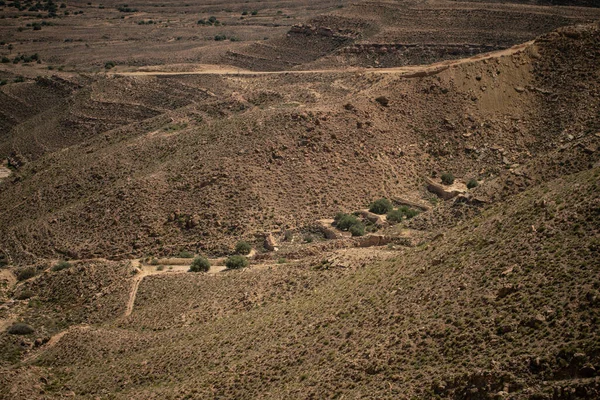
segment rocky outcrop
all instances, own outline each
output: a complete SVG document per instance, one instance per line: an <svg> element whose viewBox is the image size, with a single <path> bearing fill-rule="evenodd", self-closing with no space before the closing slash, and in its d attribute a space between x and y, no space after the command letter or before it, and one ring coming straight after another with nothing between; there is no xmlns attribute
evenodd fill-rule
<svg viewBox="0 0 600 400"><path fill-rule="evenodd" d="M464 184L456 183L450 186L446 186L436 182L430 179L427 179L427 190L435 194L446 201L466 192L466 187Z"/></svg>
<svg viewBox="0 0 600 400"><path fill-rule="evenodd" d="M277 251L278 249L276 240L272 234L273 233L270 233L265 236L263 247L269 251Z"/></svg>

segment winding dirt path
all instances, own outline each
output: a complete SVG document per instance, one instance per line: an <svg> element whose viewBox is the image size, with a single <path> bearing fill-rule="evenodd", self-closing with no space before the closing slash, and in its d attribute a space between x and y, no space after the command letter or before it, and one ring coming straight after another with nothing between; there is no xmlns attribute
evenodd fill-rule
<svg viewBox="0 0 600 400"><path fill-rule="evenodd" d="M129 316L132 313L139 286L143 278L149 274L142 269L135 277L133 281L133 285L130 291L129 298L126 306L126 310L124 314L125 317Z"/></svg>
<svg viewBox="0 0 600 400"><path fill-rule="evenodd" d="M110 72L106 75L113 76L172 76L195 75L237 75L255 76L259 75L314 74L339 73L360 73L383 74L399 74L408 78L429 76L434 75L447 69L453 66L489 59L493 59L512 55L523 51L534 44L534 40L502 50L480 54L470 57L461 59L444 61L427 65L419 65L402 67L384 68L350 68L328 69L302 70L268 71L256 71L246 70L230 66L201 65L199 69L188 71L174 71L146 70L115 72Z"/></svg>

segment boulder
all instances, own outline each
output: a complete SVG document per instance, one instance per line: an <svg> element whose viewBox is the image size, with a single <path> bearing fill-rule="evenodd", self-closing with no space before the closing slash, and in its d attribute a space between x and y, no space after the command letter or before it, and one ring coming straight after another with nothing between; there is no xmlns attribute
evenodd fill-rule
<svg viewBox="0 0 600 400"><path fill-rule="evenodd" d="M264 248L270 251L276 251L278 250L277 243L274 237L270 232L269 234L267 234L264 240Z"/></svg>
<svg viewBox="0 0 600 400"><path fill-rule="evenodd" d="M381 246L386 245L391 242L391 238L383 235L368 235L358 239L357 247L368 247Z"/></svg>
<svg viewBox="0 0 600 400"><path fill-rule="evenodd" d="M427 179L427 190L435 194L446 201L466 192L466 187L462 184L458 183L448 186L443 185L434 181L430 179Z"/></svg>

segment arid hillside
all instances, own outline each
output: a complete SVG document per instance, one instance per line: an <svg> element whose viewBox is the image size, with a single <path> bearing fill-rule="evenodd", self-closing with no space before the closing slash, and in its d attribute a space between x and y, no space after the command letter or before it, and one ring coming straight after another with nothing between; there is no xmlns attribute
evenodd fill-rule
<svg viewBox="0 0 600 400"><path fill-rule="evenodd" d="M1 148L18 169L0 184L0 225L2 250L13 263L32 262L39 258L126 258L153 255L171 255L187 249L217 255L228 253L238 239L261 242L265 233L309 229L316 219L331 218L338 212L364 208L377 197L427 199L425 179L450 172L466 183L471 177L483 182L476 191L496 200L529 184L588 168L599 154L586 148L597 143L598 111L598 29L591 26L565 29L540 37L534 44L481 61L474 60L417 71L382 73L359 72L253 75L104 76L87 83L50 77L3 88L3 93L47 93L49 97L63 96L64 102L48 100L41 125L30 120L13 128ZM65 88L63 92L47 89L55 85ZM386 98L385 106L374 99Z"/></svg>
<svg viewBox="0 0 600 400"><path fill-rule="evenodd" d="M130 3L47 2L3 2L0 11L0 139L0 399L258 399L500 399L563 400L600 398L600 81L600 8L551 6L547 2L389 1Z"/></svg>

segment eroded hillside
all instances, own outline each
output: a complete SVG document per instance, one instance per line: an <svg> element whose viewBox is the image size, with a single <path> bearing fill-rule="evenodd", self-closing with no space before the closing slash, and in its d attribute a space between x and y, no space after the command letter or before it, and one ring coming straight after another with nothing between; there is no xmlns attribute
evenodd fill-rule
<svg viewBox="0 0 600 400"><path fill-rule="evenodd" d="M600 72L600 24L590 23L554 28L591 19L598 10L572 7L436 2L323 3L303 13L304 3L291 3L280 14L276 3L266 3L254 14L245 4L190 4L190 15L167 3L163 15L186 15L176 22L148 22L150 5L119 6L121 10L94 9L93 13L125 14L105 26L135 24L156 36L130 37L124 48L165 35L159 29L203 29L212 34L224 29L256 36L272 28L273 39L210 45L201 63L189 59L185 49L173 56L183 63L164 63L163 55L131 51L132 63L106 67L107 73L90 73L87 50L56 53L57 59L68 55L78 67L54 72L42 61L34 65L19 62L1 67L1 76L26 76L0 87L0 337L0 398L20 399L89 398L146 399L183 398L596 399L600 397L600 343L597 330L600 314ZM183 37L156 48L187 47L191 39ZM222 19L194 22L198 11ZM445 30L435 30L432 21L448 21ZM300 23L290 16L293 10L307 17ZM291 20L280 26L268 26L276 19Z"/></svg>

